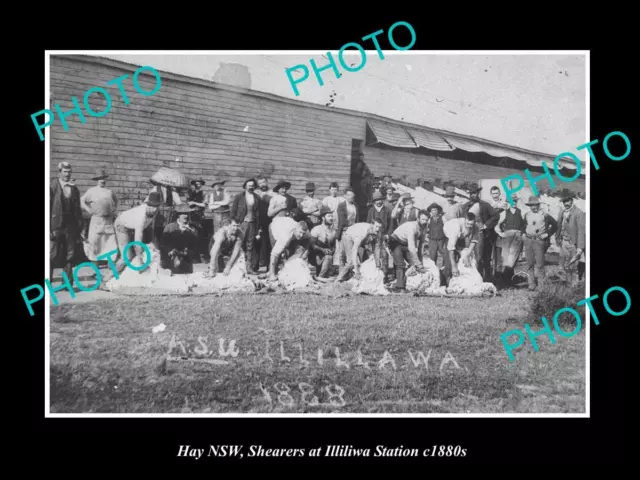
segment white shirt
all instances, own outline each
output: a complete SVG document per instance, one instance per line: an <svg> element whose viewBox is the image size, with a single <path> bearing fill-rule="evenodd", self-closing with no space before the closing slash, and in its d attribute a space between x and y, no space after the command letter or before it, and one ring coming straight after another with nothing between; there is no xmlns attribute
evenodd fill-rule
<svg viewBox="0 0 640 480"><path fill-rule="evenodd" d="M136 230L141 228L144 230L152 222L154 217L148 217L146 214L147 205L144 203L138 206L121 213L116 219L115 224L132 230Z"/></svg>

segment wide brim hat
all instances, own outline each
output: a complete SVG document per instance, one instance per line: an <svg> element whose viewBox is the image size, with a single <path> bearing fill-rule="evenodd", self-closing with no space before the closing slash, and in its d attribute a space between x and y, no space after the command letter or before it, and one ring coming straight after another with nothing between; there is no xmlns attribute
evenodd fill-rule
<svg viewBox="0 0 640 480"><path fill-rule="evenodd" d="M275 192L281 188L283 188L290 189L291 185L292 184L288 182L283 180L279 180L275 187L274 185L273 191Z"/></svg>
<svg viewBox="0 0 640 480"><path fill-rule="evenodd" d="M565 193L561 195L560 200L562 202L564 202L568 200L572 200L575 198L575 194L571 193Z"/></svg>
<svg viewBox="0 0 640 480"><path fill-rule="evenodd" d="M101 179L105 179L108 178L109 175L108 175L106 170L104 169L98 169L96 172L96 174L93 178L92 176L92 180L96 181Z"/></svg>
<svg viewBox="0 0 640 480"><path fill-rule="evenodd" d="M483 189L477 184L473 183L475 184L471 184L468 188L468 192L471 193L475 193Z"/></svg>
<svg viewBox="0 0 640 480"><path fill-rule="evenodd" d="M219 184L224 185L226 181L221 179L216 179L211 183L211 187L213 187Z"/></svg>
<svg viewBox="0 0 640 480"><path fill-rule="evenodd" d="M403 193L403 194L399 196L404 200L411 200L412 198L411 194L409 193Z"/></svg>
<svg viewBox="0 0 640 480"><path fill-rule="evenodd" d="M191 183L193 185L198 182L202 184L203 186L207 184L206 183L204 180L200 179L195 179L197 180L192 180Z"/></svg>
<svg viewBox="0 0 640 480"><path fill-rule="evenodd" d="M315 191L316 189L315 184L312 182L307 182L305 186L305 191Z"/></svg>
<svg viewBox="0 0 640 480"><path fill-rule="evenodd" d="M395 192L392 194L392 198L391 201L393 202L397 202L399 200L400 196L401 195Z"/></svg>
<svg viewBox="0 0 640 480"><path fill-rule="evenodd" d="M158 206L163 204L164 203L162 195L158 192L151 192L148 199L145 203L149 206L157 207Z"/></svg>
<svg viewBox="0 0 640 480"><path fill-rule="evenodd" d="M175 207L174 211L178 214L186 214L190 213L195 210L188 204L180 204Z"/></svg>
<svg viewBox="0 0 640 480"><path fill-rule="evenodd" d="M541 202L537 196L530 196L528 201L524 203L528 206L531 205L540 205Z"/></svg>
<svg viewBox="0 0 640 480"><path fill-rule="evenodd" d="M455 187L450 186L446 187L446 188L444 196L447 197L455 197L456 193L455 191Z"/></svg>
<svg viewBox="0 0 640 480"><path fill-rule="evenodd" d="M385 198L380 191L376 191L373 195L372 201L375 202L375 201L384 200Z"/></svg>
<svg viewBox="0 0 640 480"><path fill-rule="evenodd" d="M333 210L327 206L323 205L320 209L319 215L320 217L324 217L326 214L333 213Z"/></svg>
<svg viewBox="0 0 640 480"><path fill-rule="evenodd" d="M257 187L257 181L253 178L249 178L251 179L247 179L243 184L243 189L247 189L246 188L247 183L252 182L254 182L256 185Z"/></svg>
<svg viewBox="0 0 640 480"><path fill-rule="evenodd" d="M429 212L434 208L438 209L439 213L442 213L443 211L443 210L442 206L435 202L430 205L429 206L426 210Z"/></svg>

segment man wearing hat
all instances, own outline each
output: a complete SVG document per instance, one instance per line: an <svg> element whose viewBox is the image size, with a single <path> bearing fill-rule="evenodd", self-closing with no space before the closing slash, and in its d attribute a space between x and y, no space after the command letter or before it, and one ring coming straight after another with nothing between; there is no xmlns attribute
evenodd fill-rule
<svg viewBox="0 0 640 480"><path fill-rule="evenodd" d="M456 218L461 218L463 215L462 209L462 204L455 201L455 187L450 185L446 187L445 192L445 197L447 201L446 205L443 209L443 220L446 221Z"/></svg>
<svg viewBox="0 0 640 480"><path fill-rule="evenodd" d="M84 221L82 211L79 191L71 178L72 167L68 162L59 162L58 167L59 174L57 179L50 183L50 273L49 279L53 280L53 268L62 268L69 281L73 283L72 272L73 267L78 264L81 257L82 247L82 233Z"/></svg>
<svg viewBox="0 0 640 480"><path fill-rule="evenodd" d="M128 243L135 241L147 243L153 238L155 220L158 212L158 207L163 204L162 194L158 192L151 192L145 202L140 205L123 212L116 218L114 225L118 246L120 253L120 267L123 268L124 250ZM127 255L130 261L134 258L133 250L135 252L135 256L140 260L140 264L144 264L143 252L143 248L138 245L134 245L134 247L127 250Z"/></svg>
<svg viewBox="0 0 640 480"><path fill-rule="evenodd" d="M186 274L193 273L193 268L192 257L197 247L198 233L193 227L189 225L189 217L193 210L188 204L183 204L176 207L177 220L165 226L161 240L161 264L163 268L169 269L175 274Z"/></svg>
<svg viewBox="0 0 640 480"><path fill-rule="evenodd" d="M531 196L526 204L531 210L526 212L523 217L525 225L524 245L527 264L528 284L530 290L536 290L536 275L535 267L537 267L537 276L539 281L542 282L545 276L545 255L550 245L550 238L557 230L557 224L553 218L540 210L540 199L536 196Z"/></svg>
<svg viewBox="0 0 640 480"><path fill-rule="evenodd" d="M556 242L560 249L560 266L567 282L572 285L578 282L578 264L580 260L585 261L584 252L586 246L585 213L573 204L574 194L568 193L561 197L564 209L559 215L557 221L558 229L556 235Z"/></svg>
<svg viewBox="0 0 640 480"><path fill-rule="evenodd" d="M322 201L314 198L315 192L315 185L312 181L306 184L305 189L307 196L302 200L300 204L302 211L306 216L306 221L311 231L316 226L320 225L321 221L320 216L320 211L322 206Z"/></svg>
<svg viewBox="0 0 640 480"><path fill-rule="evenodd" d="M211 248L213 241L213 235L224 226L229 223L231 217L230 212L231 196L224 187L225 183L225 180L219 179L215 179L212 184L213 191L210 193L208 202L209 210L213 212L213 233L210 244Z"/></svg>
<svg viewBox="0 0 640 480"><path fill-rule="evenodd" d="M496 257L500 256L502 267L501 282L502 286L506 288L511 286L515 266L522 251L523 241L526 230L526 224L522 211L516 206L518 203L518 196L514 193L511 197L513 200L513 205L508 201L505 206L507 208L501 212L498 224L495 228L496 233L500 238L500 245L496 247Z"/></svg>
<svg viewBox="0 0 640 480"><path fill-rule="evenodd" d="M391 210L384 205L385 198L380 191L375 191L373 197L373 204L369 209L366 222L372 225L375 221L379 221L381 225L374 250L374 255L376 258L376 264L380 265L380 269L387 275L389 270L389 256L385 244L385 238L393 232L393 225L392 221Z"/></svg>
<svg viewBox="0 0 640 480"><path fill-rule="evenodd" d="M192 186L187 195L187 204L191 208L189 221L192 226L195 227L198 233L198 245L194 252L194 257L198 258L201 256L208 257L208 241L205 229L205 219L206 195L202 189L206 182L202 179L198 179L190 182Z"/></svg>
<svg viewBox="0 0 640 480"><path fill-rule="evenodd" d="M451 275L450 269L449 256L447 250L447 240L444 231L444 227L443 210L442 206L434 202L428 207L427 211L430 215L427 227L427 231L429 252L429 256L433 262L437 264L438 253L440 254L444 268L444 277L448 279Z"/></svg>
<svg viewBox="0 0 640 480"><path fill-rule="evenodd" d="M310 233L310 253L309 257L311 265L315 267L317 276L324 278L328 278L333 262L333 256L336 244L336 235L335 231L332 227L333 221L333 213L330 208L323 205L320 209L319 215L321 223L313 228Z"/></svg>
<svg viewBox="0 0 640 480"><path fill-rule="evenodd" d="M484 280L488 279L491 275L491 257L497 236L494 229L498 222L499 218L499 213L487 202L479 198L479 192L483 189L476 184L472 184L469 189L470 200L463 205L463 217L468 213L474 213L477 223L479 231L478 242L476 246L476 250L478 261L478 270Z"/></svg>
<svg viewBox="0 0 640 480"><path fill-rule="evenodd" d="M117 248L117 242L113 223L117 215L118 200L115 194L110 190L106 188L106 180L108 177L106 170L101 167L96 173L92 180L97 181L97 186L91 187L80 199L81 207L91 215L90 223L87 238L87 248L84 249L88 259L95 262L98 257Z"/></svg>
<svg viewBox="0 0 640 480"><path fill-rule="evenodd" d="M410 193L403 193L392 211L392 216L395 221L396 228L401 225L407 222L417 222L419 210L414 207L414 203Z"/></svg>
<svg viewBox="0 0 640 480"><path fill-rule="evenodd" d="M243 186L244 192L238 194L234 199L231 209L231 218L240 224L244 239L243 248L245 255L247 266L247 273L251 275L257 275L259 267L259 259L260 250L258 242L261 240L261 233L260 211L259 206L260 198L255 192L257 185L256 179L249 179L244 182Z"/></svg>
<svg viewBox="0 0 640 480"><path fill-rule="evenodd" d="M289 198L294 198L287 195L287 191L291 187L291 183L284 180L279 180L273 190L274 194L270 200L268 212L269 217L273 219L277 217L290 216L293 204Z"/></svg>
<svg viewBox="0 0 640 480"><path fill-rule="evenodd" d="M258 187L255 192L260 198L261 200L259 207L260 212L261 232L270 232L269 228L271 219L268 215L268 210L273 191L271 192L268 185L268 179L263 175L257 176ZM268 268L271 248L271 241L267 241L266 237L260 241L260 259L259 266Z"/></svg>

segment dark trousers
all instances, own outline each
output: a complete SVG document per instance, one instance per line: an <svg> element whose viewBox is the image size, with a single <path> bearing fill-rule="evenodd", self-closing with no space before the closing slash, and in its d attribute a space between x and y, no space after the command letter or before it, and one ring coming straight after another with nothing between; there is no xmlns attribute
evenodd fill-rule
<svg viewBox="0 0 640 480"><path fill-rule="evenodd" d="M272 246L271 235L269 226L269 222L262 224L262 233L260 242L259 261L259 265L268 267L269 265Z"/></svg>
<svg viewBox="0 0 640 480"><path fill-rule="evenodd" d="M255 239L258 228L256 220L250 222L242 222L240 227L244 235L243 247L243 251L245 255L247 266L247 270L251 269L256 272L259 268L260 252Z"/></svg>
<svg viewBox="0 0 640 480"><path fill-rule="evenodd" d="M163 262L162 267L169 269L175 274L188 274L193 273L193 265L192 260L190 256L180 255L176 255L171 259L167 257Z"/></svg>
<svg viewBox="0 0 640 480"><path fill-rule="evenodd" d="M411 264L411 255L407 245L396 243L392 251L397 283L396 286L399 288L405 288L405 260Z"/></svg>
<svg viewBox="0 0 640 480"><path fill-rule="evenodd" d="M478 270L482 277L487 280L491 275L491 257L496 241L497 234L491 230L486 230L479 232L478 239L476 246L476 255L478 259Z"/></svg>
<svg viewBox="0 0 640 480"><path fill-rule="evenodd" d="M378 261L381 269L383 273L387 274L387 271L389 267L389 262L387 250L384 246L383 236L384 235L380 234L377 239L374 249L374 255Z"/></svg>
<svg viewBox="0 0 640 480"><path fill-rule="evenodd" d="M73 283L72 271L75 266L80 263L82 247L79 228L75 222L69 221L65 227L52 232L54 239L50 241L50 280L53 280L53 268L62 268L71 282Z"/></svg>
<svg viewBox="0 0 640 480"><path fill-rule="evenodd" d="M451 268L450 261L447 248L447 239L445 238L435 240L430 240L429 245L429 258L437 264L437 257L439 253L443 260L444 270L444 276L448 279L451 275Z"/></svg>
<svg viewBox="0 0 640 480"><path fill-rule="evenodd" d="M329 276L330 269L333 264L333 254L326 255L323 253L311 251L309 255L309 263L314 267L316 271L316 275L325 278Z"/></svg>

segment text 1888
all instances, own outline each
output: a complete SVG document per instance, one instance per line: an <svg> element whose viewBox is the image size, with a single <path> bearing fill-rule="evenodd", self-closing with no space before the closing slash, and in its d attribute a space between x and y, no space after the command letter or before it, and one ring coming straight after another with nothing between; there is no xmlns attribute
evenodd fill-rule
<svg viewBox="0 0 640 480"><path fill-rule="evenodd" d="M321 389L319 393L326 392L328 401L324 403L320 402L318 396L315 395L314 387L310 384L303 382L298 384L298 389L300 393L300 399L298 403L291 394L292 390L289 386L282 382L277 382L272 387L277 393L277 399L280 404L286 407L292 407L296 405L321 406L343 407L346 403L344 399L345 390L340 385L326 386ZM259 387L265 398L268 403L273 403L272 397L267 388L264 387L260 382Z"/></svg>

